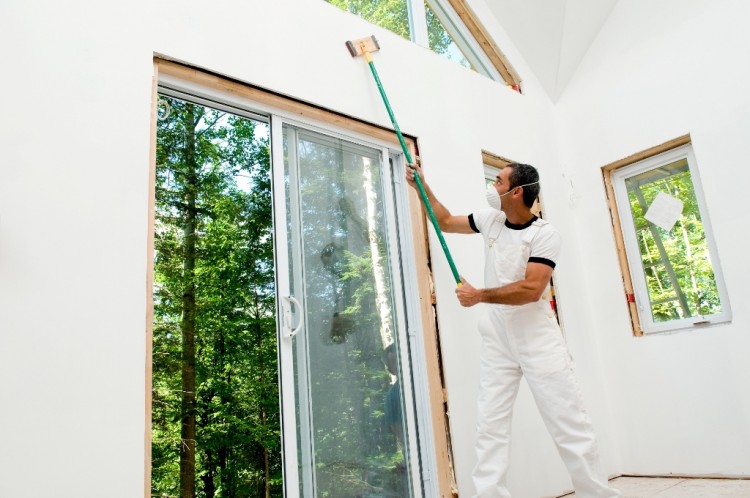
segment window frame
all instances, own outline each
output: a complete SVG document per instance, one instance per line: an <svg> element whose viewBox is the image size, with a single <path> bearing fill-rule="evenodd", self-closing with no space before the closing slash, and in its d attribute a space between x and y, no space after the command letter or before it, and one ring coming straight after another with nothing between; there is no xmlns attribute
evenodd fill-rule
<svg viewBox="0 0 750 498"><path fill-rule="evenodd" d="M602 170L626 297L634 336L641 336L684 331L732 322L732 314L727 290L705 198L689 134L675 139L606 166ZM627 199L626 179L682 159L686 160L702 223L715 281L723 311L717 314L704 316L700 315L663 322L654 321L639 247L637 241L630 205Z"/></svg>
<svg viewBox="0 0 750 498"><path fill-rule="evenodd" d="M439 15L432 3L438 4L456 26L463 26L470 35L463 42L474 41L483 55L488 59L490 64L499 74L503 82L512 89L520 93L522 80L510 63L507 58L494 41L477 16L465 0L428 0L432 8ZM476 56L479 52L472 48L472 54Z"/></svg>

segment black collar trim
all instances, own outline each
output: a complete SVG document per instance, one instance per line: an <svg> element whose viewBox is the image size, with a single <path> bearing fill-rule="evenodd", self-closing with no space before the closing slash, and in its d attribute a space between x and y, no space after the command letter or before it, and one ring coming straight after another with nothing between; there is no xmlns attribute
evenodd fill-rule
<svg viewBox="0 0 750 498"><path fill-rule="evenodd" d="M505 222L505 226L510 229L517 230L522 230L527 228L533 224L538 218L537 216L533 216L533 218L528 222L524 224L514 224L510 222L506 219Z"/></svg>

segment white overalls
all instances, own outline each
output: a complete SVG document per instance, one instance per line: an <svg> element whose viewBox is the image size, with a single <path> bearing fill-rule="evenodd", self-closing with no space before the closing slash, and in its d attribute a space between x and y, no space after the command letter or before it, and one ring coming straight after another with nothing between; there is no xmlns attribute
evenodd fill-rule
<svg viewBox="0 0 750 498"><path fill-rule="evenodd" d="M610 488L600 466L595 437L590 420L584 409L570 356L545 292L539 301L524 305L487 305L487 316L478 324L482 340L476 450L477 463L472 474L478 498L503 498L511 496L506 486L506 478L509 465L512 411L522 375L526 376L527 381L543 419L571 476L578 498L609 497L620 496L619 492ZM504 243L501 231L513 231L504 225L505 216L498 212L498 216L483 234L486 244L486 285L496 287L524 279L533 240L547 223L539 219L521 232L520 243ZM520 234L507 234L517 241Z"/></svg>

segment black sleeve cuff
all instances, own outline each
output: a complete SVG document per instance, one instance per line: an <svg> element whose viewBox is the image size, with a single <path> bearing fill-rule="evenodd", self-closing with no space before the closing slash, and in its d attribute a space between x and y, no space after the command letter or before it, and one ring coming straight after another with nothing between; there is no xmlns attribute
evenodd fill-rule
<svg viewBox="0 0 750 498"><path fill-rule="evenodd" d="M468 215L468 220L471 228L474 232L479 233L480 233L479 229L476 226L474 220L473 213Z"/></svg>
<svg viewBox="0 0 750 498"><path fill-rule="evenodd" d="M528 261L529 262L544 264L549 266L554 269L556 265L556 263L555 262L545 258L535 257L530 257Z"/></svg>

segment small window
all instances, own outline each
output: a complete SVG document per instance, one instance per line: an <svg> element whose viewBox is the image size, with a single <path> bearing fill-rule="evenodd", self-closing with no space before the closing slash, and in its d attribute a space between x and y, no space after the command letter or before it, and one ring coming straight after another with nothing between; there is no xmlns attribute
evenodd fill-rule
<svg viewBox="0 0 750 498"><path fill-rule="evenodd" d="M520 79L464 0L324 0L329 3L412 41L492 79L501 82L520 92Z"/></svg>
<svg viewBox="0 0 750 498"><path fill-rule="evenodd" d="M623 261L626 284L626 296L631 308L636 335L687 329L731 321L731 313L703 196L694 156L689 140L683 139L681 144L662 151L657 149L641 154L644 158L614 167L604 167L604 173L611 200L614 193L613 218L618 240L627 258Z"/></svg>
<svg viewBox="0 0 750 498"><path fill-rule="evenodd" d="M499 171L506 166L514 162L514 161L505 158L483 150L482 153L485 181L486 186L488 186L494 182ZM540 200L538 197L531 209L532 213L537 216L542 217L542 213Z"/></svg>

